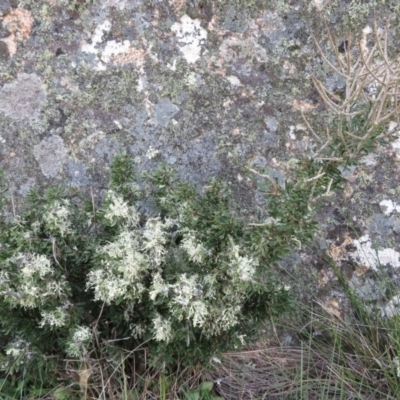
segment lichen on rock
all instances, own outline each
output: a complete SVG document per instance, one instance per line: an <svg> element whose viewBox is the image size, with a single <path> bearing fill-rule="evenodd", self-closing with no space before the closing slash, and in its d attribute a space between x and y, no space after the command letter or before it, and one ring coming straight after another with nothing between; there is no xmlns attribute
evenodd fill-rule
<svg viewBox="0 0 400 400"><path fill-rule="evenodd" d="M53 135L48 138L41 141L38 145L34 146L33 154L35 158L39 164L42 172L47 178L53 178L57 176L60 172L62 168L64 162L67 156L67 151L65 147L63 139L57 135Z"/></svg>
<svg viewBox="0 0 400 400"><path fill-rule="evenodd" d="M4 85L0 91L0 110L9 117L16 120L27 118L28 119L33 119L38 117L42 106L46 98L46 93L40 77L35 74L19 73L16 81Z"/></svg>

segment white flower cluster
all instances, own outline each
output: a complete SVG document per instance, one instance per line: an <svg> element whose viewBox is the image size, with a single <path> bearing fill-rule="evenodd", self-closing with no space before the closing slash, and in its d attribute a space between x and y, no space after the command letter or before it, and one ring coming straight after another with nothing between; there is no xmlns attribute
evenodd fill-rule
<svg viewBox="0 0 400 400"><path fill-rule="evenodd" d="M258 265L258 261L250 257L240 255L240 250L239 246L235 244L231 239L230 263L231 270L230 272L233 277L237 278L242 281L247 282L251 282L256 272L256 268Z"/></svg>
<svg viewBox="0 0 400 400"><path fill-rule="evenodd" d="M150 218L143 228L125 226L114 241L99 248L98 253L102 256L99 268L89 272L87 286L94 289L96 300L101 300L108 304L120 298L129 299L139 299L145 289L143 282L144 276L159 267L164 260L166 252L165 246L168 239L168 229L174 223L171 219L164 222L159 218ZM120 216L115 213L111 218L122 216L133 224L138 222L139 218L136 212L136 217L130 218L129 207L122 212L120 207ZM118 201L112 204L123 204Z"/></svg>
<svg viewBox="0 0 400 400"><path fill-rule="evenodd" d="M149 294L152 301L155 301L158 295L162 295L163 297L167 297L169 293L170 285L166 284L161 275L159 271L154 275L153 279L153 283L150 290Z"/></svg>
<svg viewBox="0 0 400 400"><path fill-rule="evenodd" d="M131 324L130 326L131 334L135 339L139 339L139 338L143 337L147 330L147 328L142 324Z"/></svg>
<svg viewBox="0 0 400 400"><path fill-rule="evenodd" d="M72 232L71 227L71 213L69 209L69 202L66 200L61 201L57 201L51 204L46 213L44 213L43 218L49 228L58 231L62 237Z"/></svg>
<svg viewBox="0 0 400 400"><path fill-rule="evenodd" d="M68 319L68 314L65 309L66 308L61 307L57 307L55 310L49 311L41 311L41 313L42 319L40 323L40 327L45 327L43 326L48 325L54 327L60 327L64 326Z"/></svg>
<svg viewBox="0 0 400 400"><path fill-rule="evenodd" d="M67 283L64 278L57 278L53 277L54 271L52 267L50 259L43 255L25 253L21 253L5 261L17 267L17 278L12 280L12 285L8 273L2 273L0 279L0 287L7 301L13 306L21 306L27 308L33 308L45 304L48 299L60 298L65 292L67 287Z"/></svg>
<svg viewBox="0 0 400 400"><path fill-rule="evenodd" d="M161 315L157 314L157 316L153 319L153 323L154 339L158 341L164 341L168 343L171 340L172 336L172 329L171 324L169 319L165 318L164 319Z"/></svg>
<svg viewBox="0 0 400 400"><path fill-rule="evenodd" d="M1 360L0 370L5 370L11 366L14 370L18 370L20 366L23 367L26 363L32 356L33 354L30 348L31 344L18 338L13 341L7 345L5 349L5 353L7 357Z"/></svg>
<svg viewBox="0 0 400 400"><path fill-rule="evenodd" d="M219 305L214 305L213 309L210 312L210 317L207 324L204 328L204 333L209 336L213 336L220 335L222 332L227 331L239 323L239 317L241 313L241 304L235 304L227 306Z"/></svg>
<svg viewBox="0 0 400 400"><path fill-rule="evenodd" d="M18 339L8 345L5 352L7 356L10 356L14 358L18 358L24 355L26 351L27 345L24 341Z"/></svg>
<svg viewBox="0 0 400 400"><path fill-rule="evenodd" d="M51 261L47 257L43 255L31 254L19 254L15 257L15 261L20 265L20 269L21 273L26 280L31 279L35 276L42 278L46 275L51 275L53 272L51 265Z"/></svg>
<svg viewBox="0 0 400 400"><path fill-rule="evenodd" d="M172 312L179 320L186 319L191 319L193 323L193 326L197 326L201 327L205 322L208 315L207 305L202 301L203 295L203 285L201 284L197 275L187 276L186 274L182 274L179 278L177 283L170 286L174 294L170 307Z"/></svg>
<svg viewBox="0 0 400 400"><path fill-rule="evenodd" d="M118 300L125 300L127 309L124 315L128 322L134 315L134 304L142 299L143 292L147 292L149 300L153 302L156 310L158 304L162 304L163 312L156 312L152 319L152 326L145 326L140 323L132 323L130 327L132 336L136 338L143 337L149 329L157 342L172 342L175 333L173 327L179 322L180 329L189 329L198 328L206 337L220 335L238 325L243 319L242 308L250 287L256 280L258 260L252 257L230 238L230 243L225 254L215 254L215 261L210 258L211 249L207 249L199 239L199 234L194 229L182 228L179 232L182 238L178 248L173 248L171 254L175 251L181 258L183 251L188 255L190 261L200 267L201 273L186 272L170 277L164 270L168 248L171 244L170 233L172 226L185 226L187 206L183 203L179 206L178 221L159 217L148 218L144 225L139 225L139 215L136 209L130 206L116 194L110 191L105 216L112 224L120 226L120 232L113 241L98 248L99 260L98 268L89 272L87 287L94 290L95 299L109 304ZM239 341L245 344L245 333L237 332ZM153 281L149 288L146 282L150 276Z"/></svg>
<svg viewBox="0 0 400 400"><path fill-rule="evenodd" d="M143 240L143 245L142 249L148 253L150 258L151 263L155 266L159 266L164 260L164 256L166 252L165 244L167 243L167 231L174 223L173 221L168 219L163 223L159 217L155 218L149 218L146 223L142 234Z"/></svg>
<svg viewBox="0 0 400 400"><path fill-rule="evenodd" d="M195 232L187 231L181 243L181 248L185 250L189 256L190 260L200 265L204 260L208 253L207 249L198 241L196 237Z"/></svg>
<svg viewBox="0 0 400 400"><path fill-rule="evenodd" d="M78 326L72 336L68 344L67 350L67 354L68 354L72 357L82 358L86 354L88 350L87 348L92 340L92 332L89 327L83 326Z"/></svg>
<svg viewBox="0 0 400 400"><path fill-rule="evenodd" d="M152 146L150 146L147 151L146 154L146 158L148 158L150 160L154 158L159 154L159 150L154 149Z"/></svg>
<svg viewBox="0 0 400 400"><path fill-rule="evenodd" d="M129 206L127 202L119 195L112 191L109 191L107 197L108 202L108 206L105 214L105 218L109 220L112 224L116 224L118 222L122 219L127 225L132 226L137 226L140 217L138 212L135 207Z"/></svg>
<svg viewBox="0 0 400 400"><path fill-rule="evenodd" d="M144 290L142 282L142 275L148 268L148 258L144 253L140 251L140 244L137 237L137 232L129 230L125 230L120 233L115 241L103 246L98 249L99 253L104 257L101 261L100 268L90 272L88 276L87 288L94 288L96 300L100 300L109 304L119 298L138 298Z"/></svg>
<svg viewBox="0 0 400 400"><path fill-rule="evenodd" d="M183 273L175 284L167 284L163 279L159 272L153 277L153 284L150 291L150 297L153 301L160 295L168 299L171 316L180 321L191 321L193 327L200 327L206 335L211 336L220 334L239 323L239 318L243 296L239 293L231 296L231 292L227 291L224 301L217 304L216 299L217 294L215 289L216 275L207 275L201 279L196 274L189 276ZM160 329L159 333L156 333L157 340L161 341L164 336L169 338L173 335L173 331ZM157 332L154 326L170 326L169 320L157 317L153 323L155 332ZM168 331L168 335L164 334Z"/></svg>

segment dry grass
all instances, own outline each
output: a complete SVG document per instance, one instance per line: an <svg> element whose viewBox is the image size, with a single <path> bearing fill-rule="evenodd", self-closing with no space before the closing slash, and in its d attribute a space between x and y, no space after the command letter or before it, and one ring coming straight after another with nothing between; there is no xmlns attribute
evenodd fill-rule
<svg viewBox="0 0 400 400"><path fill-rule="evenodd" d="M129 352L122 353L119 349L114 357L99 357L95 354L86 358L85 362L79 363L74 360L65 360L65 369L60 373L64 380L72 382L70 394L82 400L154 400L158 399L173 400L184 398L186 392L197 387L201 380L201 370L194 368L186 368L179 370L179 373L167 374L162 367L151 367L147 365L145 348Z"/></svg>
<svg viewBox="0 0 400 400"><path fill-rule="evenodd" d="M354 43L351 33L341 42L327 26L328 35L328 46L334 55L326 55L318 41L313 39L321 57L334 73L344 81L344 90L340 93L332 93L317 76L312 75L313 83L334 121L334 127L327 130L327 140L324 144L321 135L317 134L303 114L304 120L319 144L319 149L316 155L321 154L326 148L332 147L332 153L327 157L334 160L343 161L347 158L355 159L370 146L371 139L374 144L380 140L390 137L394 133L387 129L389 123L394 121L399 125L400 97L400 58L398 54L390 56L390 48L388 37L390 27L389 23L382 29L374 22L373 27L365 27L361 39ZM341 146L331 146L338 139Z"/></svg>
<svg viewBox="0 0 400 400"><path fill-rule="evenodd" d="M369 337L359 325L337 320L333 321L331 316L314 315L310 317L319 328L330 332L328 337L315 330L305 335L300 345L287 347L271 347L226 354L218 371L203 373L203 379L220 383L216 390L226 400L253 400L257 399L282 400L360 399L365 400L398 399L398 385L388 354L381 352L381 337L377 330L371 329L377 334ZM297 327L300 332L302 327Z"/></svg>

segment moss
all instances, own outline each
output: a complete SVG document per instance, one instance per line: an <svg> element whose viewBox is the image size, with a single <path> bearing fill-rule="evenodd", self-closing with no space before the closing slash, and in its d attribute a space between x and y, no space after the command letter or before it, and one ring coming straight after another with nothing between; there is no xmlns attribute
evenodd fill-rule
<svg viewBox="0 0 400 400"><path fill-rule="evenodd" d="M188 65L185 60L179 59L174 66L172 65L166 68L162 66L156 68L150 79L153 83L157 82L162 85L161 93L161 97L166 97L170 98L173 102L177 101L177 97L181 95L184 92L188 90L188 86L184 78L186 76L190 73L190 69ZM170 68L174 68L175 65L175 71Z"/></svg>

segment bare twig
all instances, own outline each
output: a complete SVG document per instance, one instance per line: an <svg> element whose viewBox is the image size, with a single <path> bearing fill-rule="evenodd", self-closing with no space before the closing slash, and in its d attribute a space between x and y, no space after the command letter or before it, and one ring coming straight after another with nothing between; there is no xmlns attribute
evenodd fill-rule
<svg viewBox="0 0 400 400"><path fill-rule="evenodd" d="M255 170L249 167L246 167L246 169L255 174L263 178L265 178L270 181L273 185L274 185L278 184L268 175L262 174Z"/></svg>

